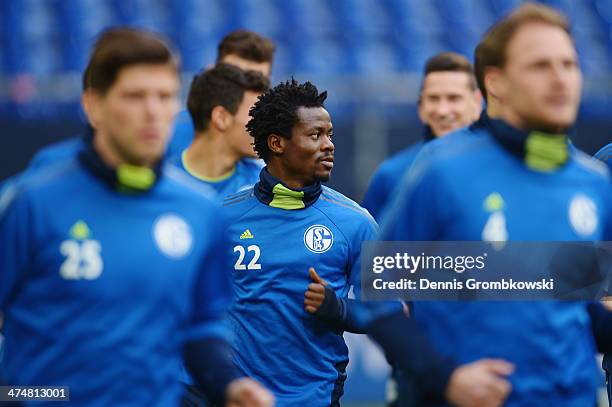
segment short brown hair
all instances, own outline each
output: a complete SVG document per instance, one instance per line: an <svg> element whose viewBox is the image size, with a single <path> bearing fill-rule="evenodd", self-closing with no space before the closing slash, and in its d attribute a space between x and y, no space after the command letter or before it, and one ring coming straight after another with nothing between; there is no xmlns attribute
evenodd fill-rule
<svg viewBox="0 0 612 407"><path fill-rule="evenodd" d="M443 52L433 56L427 60L424 70L424 78L431 73L438 72L463 72L467 74L469 78L469 85L472 90L476 90L476 82L473 68L468 59L462 55L452 52ZM421 88L422 91L423 86Z"/></svg>
<svg viewBox="0 0 612 407"><path fill-rule="evenodd" d="M233 54L250 61L261 63L267 62L272 63L275 51L275 45L271 40L254 32L246 30L238 30L232 32L224 37L218 47L217 62L219 62L227 55Z"/></svg>
<svg viewBox="0 0 612 407"><path fill-rule="evenodd" d="M524 25L528 23L542 23L561 28L571 36L569 23L566 17L562 14L554 9L544 5L535 3L526 3L516 9L490 28L475 50L475 72L478 85L485 98L487 94L484 82L484 74L487 67L496 67L503 68L506 62L506 51L509 43L515 33Z"/></svg>
<svg viewBox="0 0 612 407"><path fill-rule="evenodd" d="M222 106L232 114L236 114L247 90L258 93L264 93L270 86L270 80L257 71L246 71L229 64L219 63L214 66L194 76L190 88L187 101L187 107L196 131L201 132L208 128L212 111L217 106Z"/></svg>
<svg viewBox="0 0 612 407"><path fill-rule="evenodd" d="M83 75L83 90L92 89L104 94L112 87L121 69L129 65L142 64L168 64L178 72L179 68L179 61L164 38L152 32L131 28L119 27L106 30L99 36L95 44L85 71Z"/></svg>

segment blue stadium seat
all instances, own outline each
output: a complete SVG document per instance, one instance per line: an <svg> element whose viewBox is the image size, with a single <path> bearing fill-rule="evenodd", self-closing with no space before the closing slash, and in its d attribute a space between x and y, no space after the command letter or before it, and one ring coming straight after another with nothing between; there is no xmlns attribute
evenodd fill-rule
<svg viewBox="0 0 612 407"><path fill-rule="evenodd" d="M25 63L24 69L28 72L40 76L47 76L53 73L60 71L60 42L59 33L60 31L55 14L55 10L49 2L42 2L31 0L24 0L24 8L27 9L27 24L21 27L25 48L22 48L21 55ZM28 49L27 53L23 53L23 49Z"/></svg>
<svg viewBox="0 0 612 407"><path fill-rule="evenodd" d="M274 84L289 79L292 75L301 70L300 66L301 62L299 58L295 55L302 47L295 47L290 44L287 38L280 38L275 40L276 49L272 74L272 83Z"/></svg>
<svg viewBox="0 0 612 407"><path fill-rule="evenodd" d="M354 49L356 66L358 72L364 75L377 75L399 71L401 66L401 59L397 52L395 47L388 43L379 41L370 41Z"/></svg>
<svg viewBox="0 0 612 407"><path fill-rule="evenodd" d="M206 66L215 62L217 44L221 37L225 34L224 30L226 18L226 14L222 6L218 1L210 0L205 3L197 0L186 0L172 3L168 15L170 27L168 31L168 35L181 54L182 69L187 72L197 72Z"/></svg>
<svg viewBox="0 0 612 407"><path fill-rule="evenodd" d="M238 15L238 27L252 30L266 36L276 36L284 31L282 16L272 0L234 0L235 7L241 11Z"/></svg>
<svg viewBox="0 0 612 407"><path fill-rule="evenodd" d="M283 32L282 37L306 43L312 40L317 40L321 38L329 38L337 34L337 30L343 28L338 19L340 17L335 13L331 3L324 0L296 0L277 3L282 17L283 22L282 27Z"/></svg>
<svg viewBox="0 0 612 407"><path fill-rule="evenodd" d="M359 40L374 41L383 41L389 38L391 23L391 19L388 12L388 8L384 7L382 2L375 0L343 0L336 2L340 7L337 6L336 15L342 18L340 26L347 30Z"/></svg>
<svg viewBox="0 0 612 407"><path fill-rule="evenodd" d="M352 56L347 52L346 48L342 46L337 42L332 39L321 39L321 40L302 46L296 48L297 52L296 55L298 62L295 68L297 72L306 72L311 73L315 76L330 76L339 72L349 73L357 68L352 60Z"/></svg>
<svg viewBox="0 0 612 407"><path fill-rule="evenodd" d="M110 0L111 6L115 14L115 20L118 25L125 25L136 24L140 17L139 12L140 12L137 0Z"/></svg>
<svg viewBox="0 0 612 407"><path fill-rule="evenodd" d="M492 8L492 10L496 17L498 19L509 13L513 9L523 2L520 0L489 0Z"/></svg>
<svg viewBox="0 0 612 407"><path fill-rule="evenodd" d="M575 13L575 7L580 5L578 4L582 2L578 2L571 0L541 0L541 2L554 8L562 12L568 16L573 16Z"/></svg>
<svg viewBox="0 0 612 407"><path fill-rule="evenodd" d="M424 62L435 53L451 50L472 58L474 48L487 28L497 19L522 2L518 0L292 0L24 0L15 1L0 0L0 73L9 84L16 75L22 74L45 78L56 74L77 76L83 69L95 37L106 27L123 24L152 29L168 36L180 52L184 71L194 72L215 61L217 43L225 34L239 28L251 29L273 38L278 47L273 73L274 81L286 79L293 74L325 79L344 75L367 76L384 72L421 72ZM581 62L586 75L594 77L608 75L612 57L612 0L541 0L569 14L577 41ZM64 112L72 102L57 102L49 98L47 104L62 104L59 110L51 106L44 112ZM32 104L26 109L29 116L41 111ZM14 109L26 112L22 102ZM22 86L22 79L17 79L17 87ZM352 104L342 101L344 108ZM8 102L0 101L4 107Z"/></svg>
<svg viewBox="0 0 612 407"><path fill-rule="evenodd" d="M58 22L61 28L62 60L63 69L67 71L80 71L84 68L87 57L87 49L90 42L88 39L93 36L93 33L88 33L85 25L86 17L85 7L83 2L76 0L66 0L57 3L57 10Z"/></svg>
<svg viewBox="0 0 612 407"><path fill-rule="evenodd" d="M405 45L400 48L401 67L401 71L422 72L425 62L434 54L448 50L447 46L440 40L432 37L413 37L410 42L405 41Z"/></svg>
<svg viewBox="0 0 612 407"><path fill-rule="evenodd" d="M409 1L402 2L398 0L391 0L396 2L395 9L402 8L404 9L402 13L406 19L406 23L411 31L415 31L427 36L436 36L442 33L445 29L442 18L441 20L439 11L435 9L433 2Z"/></svg>
<svg viewBox="0 0 612 407"><path fill-rule="evenodd" d="M23 3L19 2L6 2L0 2L0 29L2 41L2 47L3 59L2 63L3 71L9 75L24 71L24 59L20 57L22 50L26 49L23 34L19 28L22 26L23 10Z"/></svg>

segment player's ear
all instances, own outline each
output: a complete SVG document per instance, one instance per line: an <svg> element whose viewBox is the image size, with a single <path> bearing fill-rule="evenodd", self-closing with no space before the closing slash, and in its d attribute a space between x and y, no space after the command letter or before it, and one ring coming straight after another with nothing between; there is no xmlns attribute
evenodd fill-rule
<svg viewBox="0 0 612 407"><path fill-rule="evenodd" d="M211 118L210 122L214 128L220 131L224 131L230 127L233 120L233 115L226 109L222 106L218 105L212 109L211 114Z"/></svg>
<svg viewBox="0 0 612 407"><path fill-rule="evenodd" d="M270 134L267 139L268 147L270 151L276 154L283 154L285 150L286 140L285 138L276 134Z"/></svg>
<svg viewBox="0 0 612 407"><path fill-rule="evenodd" d="M502 100L504 95L506 91L506 85L503 73L501 69L496 67L487 67L484 73L484 80L485 88L489 94L498 99Z"/></svg>
<svg viewBox="0 0 612 407"><path fill-rule="evenodd" d="M83 91L81 98L81 104L91 126L95 129L97 129L99 123L101 111L101 97L97 91L90 89Z"/></svg>

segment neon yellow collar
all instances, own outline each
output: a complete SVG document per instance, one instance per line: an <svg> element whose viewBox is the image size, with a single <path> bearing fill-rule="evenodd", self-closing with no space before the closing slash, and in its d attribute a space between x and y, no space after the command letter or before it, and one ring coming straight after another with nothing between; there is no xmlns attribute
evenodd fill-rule
<svg viewBox="0 0 612 407"><path fill-rule="evenodd" d="M322 187L319 181L300 189L292 189L285 185L278 179L273 176L264 168L260 173L260 182L257 183L254 189L254 192L259 201L272 207L288 210L296 210L306 208L316 202L322 192Z"/></svg>
<svg viewBox="0 0 612 407"><path fill-rule="evenodd" d="M533 131L527 137L525 144L525 162L528 167L535 170L546 172L552 171L559 167L567 161L569 157L568 139L566 135L560 134L549 134Z"/></svg>
<svg viewBox="0 0 612 407"><path fill-rule="evenodd" d="M116 171L117 181L120 188L125 188L135 190L144 191L150 189L155 184L156 178L155 172L150 168L137 166L126 164L122 164L118 166Z"/></svg>
<svg viewBox="0 0 612 407"><path fill-rule="evenodd" d="M304 191L294 191L279 183L274 186L272 190L273 194L273 198L269 205L269 206L288 210L302 209L305 208L305 204L303 200L304 196Z"/></svg>

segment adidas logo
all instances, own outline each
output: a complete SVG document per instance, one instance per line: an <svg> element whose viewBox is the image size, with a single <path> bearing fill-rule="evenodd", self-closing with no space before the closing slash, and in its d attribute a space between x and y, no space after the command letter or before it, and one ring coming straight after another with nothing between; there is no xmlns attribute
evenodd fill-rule
<svg viewBox="0 0 612 407"><path fill-rule="evenodd" d="M255 238L249 229L246 229L240 236L240 238L241 240L246 239L250 239Z"/></svg>
<svg viewBox="0 0 612 407"><path fill-rule="evenodd" d="M90 238L91 232L87 224L82 220L78 220L71 228L69 232L71 238L75 240L84 240Z"/></svg>

